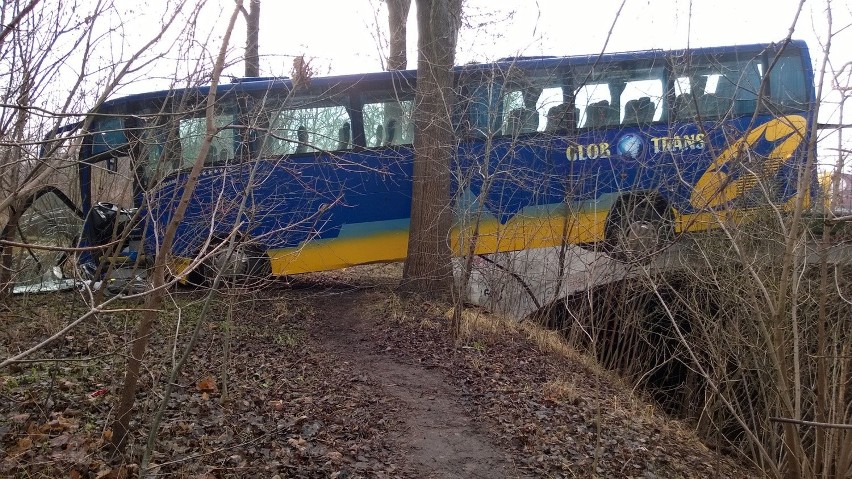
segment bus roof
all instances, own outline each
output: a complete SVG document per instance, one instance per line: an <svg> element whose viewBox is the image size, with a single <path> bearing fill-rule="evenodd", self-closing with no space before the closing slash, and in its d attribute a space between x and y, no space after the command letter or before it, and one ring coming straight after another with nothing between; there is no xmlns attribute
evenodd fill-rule
<svg viewBox="0 0 852 479"><path fill-rule="evenodd" d="M489 63L473 63L455 67L456 72L465 72L490 71L496 68L501 69L513 66L521 67L552 68L563 66L578 66L599 63L610 63L646 59L653 59L694 55L718 55L734 53L757 52L779 44L771 43L739 45L670 50L661 49L608 53L577 55L560 57L556 56L544 56L505 58ZM416 78L416 70L389 72L385 71L311 78L311 87L327 88L343 84L358 84L360 90L370 90L370 84L375 84L379 88L384 87L389 79L402 82L413 82ZM271 89L290 90L293 86L292 78L284 77L248 77L235 79L228 83L219 83L217 90L218 94L236 91L249 93L267 91ZM101 110L109 110L122 104L142 102L161 99L181 92L192 91L202 95L207 95L210 89L210 85L193 88L180 88L135 94L107 101L102 105ZM807 44L801 40L791 40L788 46L807 51Z"/></svg>

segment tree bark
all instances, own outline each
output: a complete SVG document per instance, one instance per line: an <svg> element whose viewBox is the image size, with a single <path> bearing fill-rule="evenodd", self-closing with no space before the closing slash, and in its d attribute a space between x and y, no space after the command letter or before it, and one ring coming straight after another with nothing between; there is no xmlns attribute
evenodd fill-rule
<svg viewBox="0 0 852 479"><path fill-rule="evenodd" d="M388 12L388 22L390 35L389 46L389 54L387 62L387 71L405 70L407 67L407 21L410 9L411 0L387 0Z"/></svg>
<svg viewBox="0 0 852 479"><path fill-rule="evenodd" d="M12 291L13 273L13 246L3 243L0 247L0 302L4 303ZM11 241L14 237L15 233L19 226L21 215L21 208L17 206L12 206L7 209L8 213L8 221L4 226L0 235L0 240L7 241Z"/></svg>
<svg viewBox="0 0 852 479"><path fill-rule="evenodd" d="M450 164L455 151L455 144L451 121L451 113L455 98L452 69L461 13L461 0L417 0L418 40L418 69L414 116L415 129L412 204L407 258L405 262L401 291L435 297L449 298L452 282L452 271L449 238L452 221L452 212L450 202Z"/></svg>
<svg viewBox="0 0 852 479"><path fill-rule="evenodd" d="M248 15L246 16L247 26L246 51L245 56L245 77L256 77L260 76L259 55L259 32L260 10L260 0L250 0Z"/></svg>
<svg viewBox="0 0 852 479"><path fill-rule="evenodd" d="M154 326L164 301L166 263L175 240L177 227L183 220L191 197L197 185L209 149L217 130L213 120L217 89L231 35L240 10L239 3L231 16L213 71L206 107L206 135L184 186L179 203L165 229L163 239L157 252L151 273L152 279L152 290L145 298L144 312L133 338L131 353L127 360L127 365L119 402L112 428L113 432L112 445L114 454L122 454L129 440L130 422L135 402L139 376L149 340L154 331Z"/></svg>

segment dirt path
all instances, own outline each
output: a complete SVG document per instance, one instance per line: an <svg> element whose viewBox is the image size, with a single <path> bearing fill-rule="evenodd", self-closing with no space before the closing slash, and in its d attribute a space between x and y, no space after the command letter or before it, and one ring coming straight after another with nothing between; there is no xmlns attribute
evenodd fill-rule
<svg viewBox="0 0 852 479"><path fill-rule="evenodd" d="M380 267L315 275L272 287L251 297L233 297L233 328L224 322L225 307L213 311L165 413L153 457L156 476L219 479L267 477L296 478L512 478L523 477L726 478L755 477L759 474L702 445L689 427L664 416L573 352L534 339L526 327L483 317L459 345L447 337L446 305L404 300L392 294L400 269ZM116 465L104 449L117 391L115 377L125 364L114 348L128 339L129 320L89 322L44 353L45 358L106 358L98 361L49 362L6 370L0 378L0 477L123 477L134 470L148 437L144 426L131 436L133 452L126 463ZM43 314L56 308L48 296L42 302L19 302L0 328L0 350L14 344L35 344L64 322L60 316L46 329ZM171 368L172 334L153 336L145 381L139 391L140 410L155 411L163 390L164 380ZM199 293L191 291L175 296L182 309L162 315L166 331L175 331L180 315L188 322L200 309ZM229 399L223 400L222 368L227 368ZM226 337L232 353L229 362L222 359Z"/></svg>
<svg viewBox="0 0 852 479"><path fill-rule="evenodd" d="M438 370L399 359L389 350L377 350L373 335L378 325L368 315L360 314L357 308L358 290L331 292L326 300L318 302L316 320L311 334L342 359L355 375L364 375L381 385L382 393L396 397L403 405L393 414L401 426L390 440L399 447L400 463L409 463L418 477L461 478L485 478L518 477L522 474L506 460L503 453L481 429L465 410L460 396L449 384L448 379Z"/></svg>

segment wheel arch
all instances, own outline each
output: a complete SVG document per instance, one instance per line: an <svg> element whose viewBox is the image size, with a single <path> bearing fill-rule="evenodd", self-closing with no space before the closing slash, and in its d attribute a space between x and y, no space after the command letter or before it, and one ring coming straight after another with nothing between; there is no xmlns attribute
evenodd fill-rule
<svg viewBox="0 0 852 479"><path fill-rule="evenodd" d="M233 282L239 276L247 278L262 279L272 275L270 258L266 246L254 239L249 234L241 233L235 238L236 244L228 265L217 262L227 247L228 237L214 234L204 251L200 251L196 254L207 257L192 273L195 275L194 279L199 283L211 283L216 274L214 269L219 267L233 268L236 262L245 261L244 270L233 270L225 276L231 276L227 280ZM218 253L210 253L219 246Z"/></svg>
<svg viewBox="0 0 852 479"><path fill-rule="evenodd" d="M614 201L608 213L604 229L604 241L611 242L614 229L619 225L621 220L624 215L629 213L636 205L644 204L648 204L652 206L662 218L670 224L670 228L673 229L674 223L674 209L666 197L659 190L638 190L623 193Z"/></svg>

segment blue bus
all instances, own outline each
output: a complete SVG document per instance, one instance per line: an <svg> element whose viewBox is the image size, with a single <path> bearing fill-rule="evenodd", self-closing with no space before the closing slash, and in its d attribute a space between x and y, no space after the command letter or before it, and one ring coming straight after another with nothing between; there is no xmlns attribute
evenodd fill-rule
<svg viewBox="0 0 852 479"><path fill-rule="evenodd" d="M476 255L566 244L607 245L614 255L634 251L672 235L711 228L722 214L789 204L795 197L806 160L815 99L813 72L807 46L799 40L778 43L667 51L658 50L581 56L519 58L455 67L456 96L451 114L457 147L453 162L451 196L458 221L449 239L456 254L467 254L460 238L470 238L471 218L476 217ZM214 119L216 133L204 159L204 169L169 255L178 271L231 236L240 239L231 269L285 275L405 259L411 204L416 71L402 71L313 78L305 85L286 78L245 78L217 86ZM90 113L92 120L79 149L80 209L86 218L82 245L120 244L81 257L88 267L116 258L140 262L159 253L158 244L201 149L206 129L205 104L209 86L141 94L109 101Z"/></svg>

